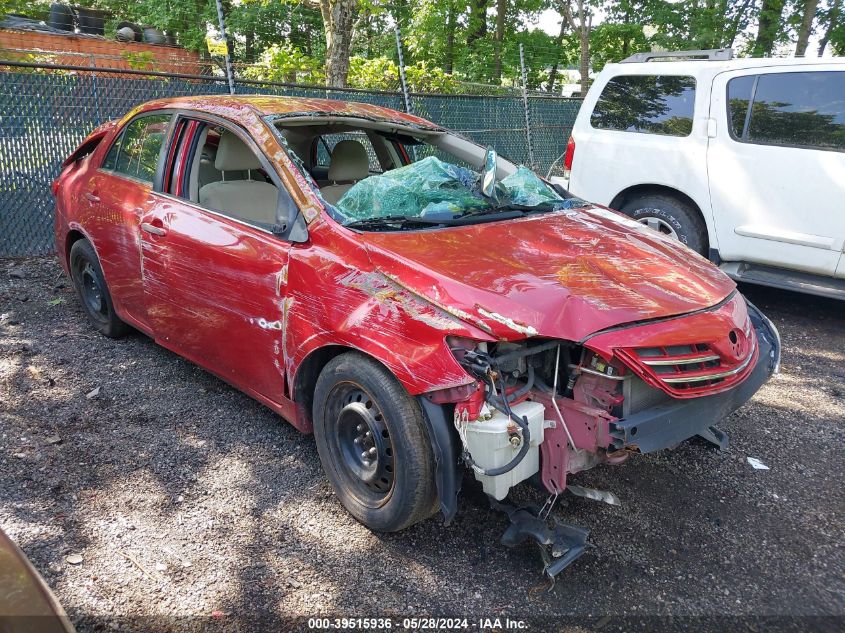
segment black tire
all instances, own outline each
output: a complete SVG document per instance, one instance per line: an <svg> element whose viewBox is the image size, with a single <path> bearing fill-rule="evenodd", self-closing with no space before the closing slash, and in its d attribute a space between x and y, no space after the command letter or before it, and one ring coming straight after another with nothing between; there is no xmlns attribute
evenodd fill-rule
<svg viewBox="0 0 845 633"><path fill-rule="evenodd" d="M69 257L71 277L82 306L94 328L106 336L112 338L118 338L126 334L129 328L117 315L98 259L92 245L87 240L81 239L73 244Z"/></svg>
<svg viewBox="0 0 845 633"><path fill-rule="evenodd" d="M635 198L625 204L619 211L638 221L642 221L648 218L655 218L672 229L681 243L705 257L708 255L708 242L706 225L698 210L686 203L670 195L652 194Z"/></svg>
<svg viewBox="0 0 845 633"><path fill-rule="evenodd" d="M432 515L436 510L435 462L420 406L384 367L361 353L349 352L335 357L324 368L317 381L314 398L314 434L320 459L327 476L342 504L360 522L374 531L387 532L399 531Z"/></svg>

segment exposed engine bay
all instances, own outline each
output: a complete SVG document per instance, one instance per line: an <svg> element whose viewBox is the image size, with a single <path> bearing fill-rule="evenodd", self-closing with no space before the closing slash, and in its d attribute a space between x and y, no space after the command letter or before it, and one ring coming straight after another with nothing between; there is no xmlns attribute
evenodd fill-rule
<svg viewBox="0 0 845 633"><path fill-rule="evenodd" d="M665 392L647 385L618 361L606 361L590 349L564 341L549 341L530 345L505 342L468 347L451 340L453 352L468 372L479 379L480 386L470 399L455 405L454 423L462 442L464 461L471 467L487 493L498 500L504 499L511 487L539 472L543 486L553 495L566 489L566 476L605 461L622 462L636 446L614 448L614 421L671 399Z"/></svg>
<svg viewBox="0 0 845 633"><path fill-rule="evenodd" d="M586 551L588 530L551 520L551 511L558 496L567 488L567 476L603 463L619 464L640 447L625 440L637 434L636 426L620 434L616 423L673 400L665 391L648 385L618 360L608 361L587 347L565 341L480 343L452 338L448 342L457 360L478 382L470 397L454 405L453 423L461 442L462 458L491 500L491 506L508 514L511 524L501 541L510 547L532 538L540 547L546 574L552 578ZM542 508L515 506L503 501L513 486L537 477L550 496ZM723 434L710 426L701 435L723 448L727 440Z"/></svg>

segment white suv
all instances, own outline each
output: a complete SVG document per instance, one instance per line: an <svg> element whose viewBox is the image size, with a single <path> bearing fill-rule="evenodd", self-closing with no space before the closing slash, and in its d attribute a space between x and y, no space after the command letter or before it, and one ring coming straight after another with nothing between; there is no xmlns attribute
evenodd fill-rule
<svg viewBox="0 0 845 633"><path fill-rule="evenodd" d="M620 63L606 66L597 77L578 114L564 161L563 185L576 196L614 208L658 230L674 236L694 250L710 258L735 279L845 299L845 58L812 60L800 59L731 59L731 50L638 54ZM676 61L653 61L667 56Z"/></svg>

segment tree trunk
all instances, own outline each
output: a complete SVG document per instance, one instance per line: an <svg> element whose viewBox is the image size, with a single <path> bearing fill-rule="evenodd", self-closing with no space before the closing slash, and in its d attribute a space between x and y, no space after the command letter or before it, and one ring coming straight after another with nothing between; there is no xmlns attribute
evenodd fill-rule
<svg viewBox="0 0 845 633"><path fill-rule="evenodd" d="M589 73L590 54L589 51L589 39L590 31L589 27L581 28L580 35L580 70L581 96L583 99L586 95L590 84Z"/></svg>
<svg viewBox="0 0 845 633"><path fill-rule="evenodd" d="M781 32L781 21L785 0L763 0L758 21L759 22L758 31L752 54L757 57L767 56L771 56L775 43Z"/></svg>
<svg viewBox="0 0 845 633"><path fill-rule="evenodd" d="M838 27L841 16L842 4L842 0L838 0L833 3L828 12L826 29L824 34L820 40L818 51L818 56L822 57L829 42L831 33Z"/></svg>
<svg viewBox="0 0 845 633"><path fill-rule="evenodd" d="M743 17L751 4L752 0L745 0L741 6L737 11L731 23L728 31L725 35L725 42L722 44L729 49L733 47L739 32L739 28Z"/></svg>
<svg viewBox="0 0 845 633"><path fill-rule="evenodd" d="M354 24L357 12L358 0L320 0L320 8L323 19L327 46L326 55L326 85L330 87L345 87L347 82L350 52Z"/></svg>
<svg viewBox="0 0 845 633"><path fill-rule="evenodd" d="M495 39L495 59L494 78L498 84L501 80L502 72L502 53L505 29L507 6L507 0L497 0L496 28Z"/></svg>
<svg viewBox="0 0 845 633"><path fill-rule="evenodd" d="M582 99L586 94L590 83L589 76L589 64L590 60L589 41L591 30L592 16L586 4L586 0L576 0L578 20L574 19L573 12L568 0L564 0L560 7L560 11L573 30L578 33L580 45L580 58L579 71L581 75L580 81Z"/></svg>
<svg viewBox="0 0 845 633"><path fill-rule="evenodd" d="M255 50L255 33L253 30L249 30L245 35L245 61L248 63L253 63L256 61Z"/></svg>
<svg viewBox="0 0 845 633"><path fill-rule="evenodd" d="M487 22L486 13L488 5L488 0L470 0L470 14L467 29L467 45L471 46L475 41L484 37L487 35Z"/></svg>
<svg viewBox="0 0 845 633"><path fill-rule="evenodd" d="M447 30L446 37L446 44L444 70L449 75L453 74L454 64L455 35L457 18L454 0L449 0L446 26Z"/></svg>
<svg viewBox="0 0 845 633"><path fill-rule="evenodd" d="M555 41L555 47L556 53L555 60L549 72L548 85L548 92L554 93L559 63L559 57L566 29L566 21L562 16L559 33Z"/></svg>
<svg viewBox="0 0 845 633"><path fill-rule="evenodd" d="M795 57L804 57L807 47L818 4L818 0L805 0L804 4L802 21L799 29Z"/></svg>

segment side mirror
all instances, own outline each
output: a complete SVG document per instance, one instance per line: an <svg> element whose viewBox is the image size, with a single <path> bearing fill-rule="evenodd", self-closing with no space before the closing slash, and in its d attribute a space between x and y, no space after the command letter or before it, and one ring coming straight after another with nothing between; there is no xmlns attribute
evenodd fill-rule
<svg viewBox="0 0 845 633"><path fill-rule="evenodd" d="M481 181L481 194L488 198L494 198L496 187L497 159L497 153L492 147L488 147L485 155Z"/></svg>

